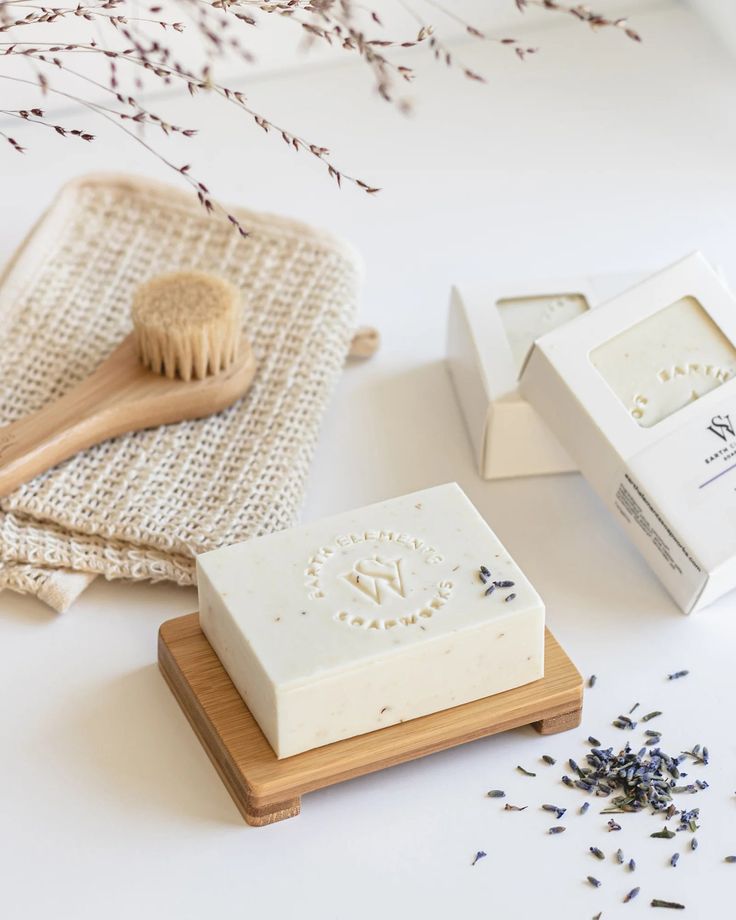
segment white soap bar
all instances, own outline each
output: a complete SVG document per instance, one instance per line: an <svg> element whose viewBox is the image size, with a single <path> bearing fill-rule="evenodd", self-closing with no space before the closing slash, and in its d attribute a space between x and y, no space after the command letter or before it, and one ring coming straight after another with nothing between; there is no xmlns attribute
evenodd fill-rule
<svg viewBox="0 0 736 920"><path fill-rule="evenodd" d="M278 757L287 756L514 688L543 677L544 606L539 596L460 488L454 483L418 492L294 529L203 554L197 560L201 627ZM492 572L487 586L479 575L481 564ZM505 583L486 593L492 581Z"/></svg>
<svg viewBox="0 0 736 920"><path fill-rule="evenodd" d="M516 374L518 375L535 340L545 334L577 317L589 309L588 301L581 293L553 294L545 296L529 296L506 298L497 301L497 305L511 351Z"/></svg>
<svg viewBox="0 0 736 920"><path fill-rule="evenodd" d="M643 427L650 427L729 380L736 371L736 349L695 298L688 296L655 313L591 351L591 361L632 416Z"/></svg>

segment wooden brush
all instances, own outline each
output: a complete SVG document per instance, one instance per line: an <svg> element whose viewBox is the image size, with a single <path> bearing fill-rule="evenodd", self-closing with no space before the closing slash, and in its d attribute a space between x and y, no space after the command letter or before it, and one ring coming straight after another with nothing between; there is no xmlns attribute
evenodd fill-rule
<svg viewBox="0 0 736 920"><path fill-rule="evenodd" d="M132 307L134 330L90 376L59 399L33 414L0 429L0 495L6 495L18 486L78 452L104 440L132 431L210 415L228 407L247 391L255 375L255 363L249 343L240 331L242 309L239 291L224 280L201 272L177 272L152 279L137 290Z"/></svg>

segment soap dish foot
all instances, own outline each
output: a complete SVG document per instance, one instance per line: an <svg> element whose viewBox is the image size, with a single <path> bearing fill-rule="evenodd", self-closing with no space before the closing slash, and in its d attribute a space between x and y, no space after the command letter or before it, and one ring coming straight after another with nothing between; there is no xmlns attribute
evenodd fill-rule
<svg viewBox="0 0 736 920"><path fill-rule="evenodd" d="M561 715L553 716L532 723L536 731L542 735L548 735L563 732L577 727L581 724L582 718L582 705L575 709Z"/></svg>
<svg viewBox="0 0 736 920"><path fill-rule="evenodd" d="M540 680L499 694L279 760L244 703L200 627L197 613L167 621L160 628L158 646L159 668L247 824L259 827L299 815L302 794L491 735L531 724L542 735L565 731L581 724L584 679L548 630L545 635L545 676Z"/></svg>

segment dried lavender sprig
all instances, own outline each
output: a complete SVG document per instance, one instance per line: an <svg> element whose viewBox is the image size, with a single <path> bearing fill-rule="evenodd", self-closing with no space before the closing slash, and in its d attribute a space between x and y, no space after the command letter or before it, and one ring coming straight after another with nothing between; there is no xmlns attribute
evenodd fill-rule
<svg viewBox="0 0 736 920"><path fill-rule="evenodd" d="M696 792L698 787L677 787L674 783L681 775L679 768L682 757L672 757L658 747L651 749L643 747L636 753L628 743L617 755L612 748L592 748L586 757L587 767L582 769L572 760L570 765L578 774L580 778L574 781L563 775L562 782L569 786L574 786L597 795L607 796L618 789L622 793L612 797L610 806L602 812L612 814L649 808L656 812L664 812L671 803L672 796L679 791Z"/></svg>
<svg viewBox="0 0 736 920"><path fill-rule="evenodd" d="M629 711L629 715L633 714L634 711L640 706L640 702L636 702L630 709Z"/></svg>
<svg viewBox="0 0 736 920"><path fill-rule="evenodd" d="M552 804L544 804L541 806L543 810L555 813L558 819L562 817L566 812L566 808L562 807Z"/></svg>
<svg viewBox="0 0 736 920"><path fill-rule="evenodd" d="M697 821L699 817L699 808L695 808L690 810L683 810L680 814L680 819L678 829L678 831L689 831L693 833L698 829Z"/></svg>
<svg viewBox="0 0 736 920"><path fill-rule="evenodd" d="M701 745L695 745L691 751L682 751L681 753L692 758L697 763L704 765L708 765L709 761L709 752L707 747L703 747L701 751Z"/></svg>
<svg viewBox="0 0 736 920"><path fill-rule="evenodd" d="M518 806L507 803L504 806L504 810L509 811L521 811L526 810L529 806Z"/></svg>
<svg viewBox="0 0 736 920"><path fill-rule="evenodd" d="M531 777L536 777L536 773L529 771L523 767L517 764L516 768L519 772L526 776Z"/></svg>
<svg viewBox="0 0 736 920"><path fill-rule="evenodd" d="M650 907L684 910L685 906L677 902L673 902L654 898L650 903Z"/></svg>
<svg viewBox="0 0 736 920"><path fill-rule="evenodd" d="M481 850L476 852L476 853L470 866L475 866L477 862L481 859L486 857L487 853Z"/></svg>

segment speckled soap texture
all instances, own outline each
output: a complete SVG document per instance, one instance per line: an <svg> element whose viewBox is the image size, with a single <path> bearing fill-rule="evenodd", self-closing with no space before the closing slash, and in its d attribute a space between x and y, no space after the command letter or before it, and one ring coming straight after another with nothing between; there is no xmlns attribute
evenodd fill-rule
<svg viewBox="0 0 736 920"><path fill-rule="evenodd" d="M207 553L197 558L201 627L279 758L285 757L517 687L543 677L544 605L540 597L461 489L451 483L390 500L277 534ZM485 566L491 575L481 575L480 566Z"/></svg>

